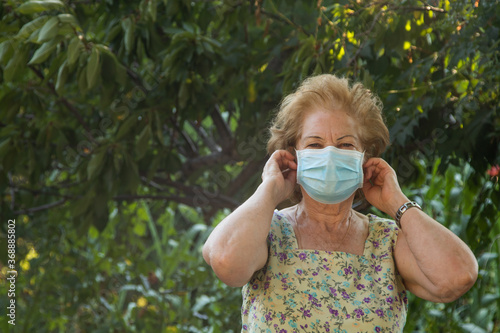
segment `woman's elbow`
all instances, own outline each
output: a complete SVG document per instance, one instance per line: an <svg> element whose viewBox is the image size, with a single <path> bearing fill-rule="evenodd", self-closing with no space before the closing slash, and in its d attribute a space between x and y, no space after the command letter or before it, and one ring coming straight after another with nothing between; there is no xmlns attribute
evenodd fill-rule
<svg viewBox="0 0 500 333"><path fill-rule="evenodd" d="M244 272L237 268L234 264L230 257L226 255L221 255L217 256L212 254L209 249L204 247L203 250L203 256L208 265L210 265L212 269L218 278L224 283L230 287L242 287L250 280L251 276L248 272Z"/></svg>
<svg viewBox="0 0 500 333"><path fill-rule="evenodd" d="M459 298L472 288L476 281L478 276L478 269L477 263L468 270L464 271L459 274L457 274L453 281L449 281L446 285L441 286L439 289L438 296L442 303L446 303L453 302Z"/></svg>

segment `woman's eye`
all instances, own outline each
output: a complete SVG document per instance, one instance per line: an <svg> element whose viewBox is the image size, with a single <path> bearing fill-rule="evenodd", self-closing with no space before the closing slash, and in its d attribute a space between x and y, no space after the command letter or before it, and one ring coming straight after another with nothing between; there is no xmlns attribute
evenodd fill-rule
<svg viewBox="0 0 500 333"><path fill-rule="evenodd" d="M343 143L339 146L342 148L354 148L354 145L350 143Z"/></svg>
<svg viewBox="0 0 500 333"><path fill-rule="evenodd" d="M308 144L307 147L310 147L317 148L321 147L319 143L310 143L312 144Z"/></svg>

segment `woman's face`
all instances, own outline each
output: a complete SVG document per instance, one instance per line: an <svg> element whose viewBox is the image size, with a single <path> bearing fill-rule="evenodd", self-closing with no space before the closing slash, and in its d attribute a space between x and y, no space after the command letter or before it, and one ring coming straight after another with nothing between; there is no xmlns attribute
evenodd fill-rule
<svg viewBox="0 0 500 333"><path fill-rule="evenodd" d="M357 131L359 127L354 119L342 111L327 111L320 109L315 109L306 113L303 120L303 124L301 134L296 144L296 150L309 149L320 149L329 146L333 146L340 149L355 150L362 152L364 151Z"/></svg>

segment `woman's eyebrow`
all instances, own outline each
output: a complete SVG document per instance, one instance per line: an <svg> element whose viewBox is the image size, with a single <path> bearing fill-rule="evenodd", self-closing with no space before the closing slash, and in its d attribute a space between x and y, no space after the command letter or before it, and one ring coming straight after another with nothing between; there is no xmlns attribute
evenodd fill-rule
<svg viewBox="0 0 500 333"><path fill-rule="evenodd" d="M308 136L304 138L303 139L303 140L312 138L313 139L320 139L322 140L323 138L319 136Z"/></svg>
<svg viewBox="0 0 500 333"><path fill-rule="evenodd" d="M338 141L347 137L351 137L355 139L358 139L353 135L345 135L343 136L338 138L337 141Z"/></svg>

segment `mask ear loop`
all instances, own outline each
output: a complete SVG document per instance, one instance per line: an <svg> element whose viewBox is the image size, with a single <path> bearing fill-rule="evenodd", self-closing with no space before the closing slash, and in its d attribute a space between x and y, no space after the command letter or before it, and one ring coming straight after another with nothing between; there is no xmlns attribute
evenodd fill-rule
<svg viewBox="0 0 500 333"><path fill-rule="evenodd" d="M297 176L296 178L297 184L301 185L300 184L299 179L300 179L299 175L300 165L300 151L295 148L294 147L296 161L295 161L297 165Z"/></svg>

